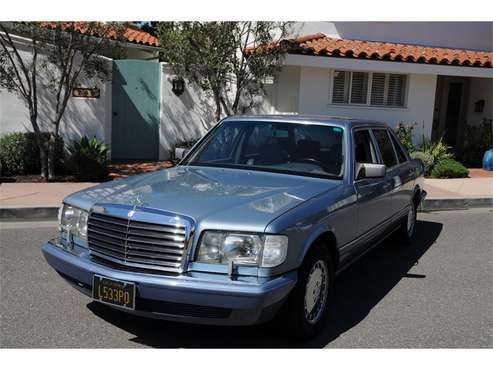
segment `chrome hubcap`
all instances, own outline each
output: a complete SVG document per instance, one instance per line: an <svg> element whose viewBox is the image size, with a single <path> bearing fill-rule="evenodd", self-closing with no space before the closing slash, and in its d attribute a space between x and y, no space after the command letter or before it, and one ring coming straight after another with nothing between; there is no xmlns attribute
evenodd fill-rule
<svg viewBox="0 0 493 370"><path fill-rule="evenodd" d="M416 215L415 212L416 212L415 208L413 204L411 204L410 209L409 207L407 222L407 228L408 234L410 237L413 233L414 228L416 219Z"/></svg>
<svg viewBox="0 0 493 370"><path fill-rule="evenodd" d="M322 260L318 260L313 266L309 274L305 291L304 306L305 317L309 323L316 323L320 318L324 310L326 303L328 287L328 276L326 263Z"/></svg>

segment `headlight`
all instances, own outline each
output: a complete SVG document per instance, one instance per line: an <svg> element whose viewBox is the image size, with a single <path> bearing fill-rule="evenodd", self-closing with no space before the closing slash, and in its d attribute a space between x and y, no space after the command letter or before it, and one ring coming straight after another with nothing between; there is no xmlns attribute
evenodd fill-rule
<svg viewBox="0 0 493 370"><path fill-rule="evenodd" d="M60 231L69 233L74 236L77 236L84 239L87 237L87 228L88 212L78 208L68 205L64 204L60 209L59 214L59 229Z"/></svg>
<svg viewBox="0 0 493 370"><path fill-rule="evenodd" d="M235 264L246 265L250 265L264 267L274 267L279 265L285 260L287 253L288 238L283 235L268 235L213 231L207 231L203 234L199 248L197 258L197 262L203 262L221 264L227 264L232 260Z"/></svg>

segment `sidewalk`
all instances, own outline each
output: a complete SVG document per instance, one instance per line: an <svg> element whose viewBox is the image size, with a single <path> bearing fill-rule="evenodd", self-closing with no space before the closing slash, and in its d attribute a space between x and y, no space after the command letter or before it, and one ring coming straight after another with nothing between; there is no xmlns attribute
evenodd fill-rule
<svg viewBox="0 0 493 370"><path fill-rule="evenodd" d="M427 192L427 197L423 207L424 210L458 209L462 209L474 207L493 207L493 177L488 177L483 174L481 176L461 179L425 179L424 188Z"/></svg>
<svg viewBox="0 0 493 370"><path fill-rule="evenodd" d="M428 194L428 199L447 199L470 198L484 198L493 197L493 178L475 178L453 179L430 179L426 178L424 183L424 187Z"/></svg>
<svg viewBox="0 0 493 370"><path fill-rule="evenodd" d="M4 183L0 185L0 208L15 208L30 207L34 208L47 207L58 207L66 196L77 191L96 185L96 183L69 183L62 182L58 183Z"/></svg>
<svg viewBox="0 0 493 370"><path fill-rule="evenodd" d="M0 188L0 219L21 218L31 218L54 217L63 199L71 193L96 185L96 183L1 183ZM478 177L459 179L425 179L424 187L428 194L423 210L456 209L475 207L493 207L493 172L490 177L481 172Z"/></svg>

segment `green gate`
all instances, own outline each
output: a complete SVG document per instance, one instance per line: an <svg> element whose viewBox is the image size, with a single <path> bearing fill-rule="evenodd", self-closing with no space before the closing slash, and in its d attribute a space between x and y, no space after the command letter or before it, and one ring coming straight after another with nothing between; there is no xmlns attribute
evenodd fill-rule
<svg viewBox="0 0 493 370"><path fill-rule="evenodd" d="M112 141L111 145L112 159L121 160L157 160L159 152L159 140L160 74L159 63L140 60L117 60L113 64L112 99L113 116L112 121Z"/></svg>

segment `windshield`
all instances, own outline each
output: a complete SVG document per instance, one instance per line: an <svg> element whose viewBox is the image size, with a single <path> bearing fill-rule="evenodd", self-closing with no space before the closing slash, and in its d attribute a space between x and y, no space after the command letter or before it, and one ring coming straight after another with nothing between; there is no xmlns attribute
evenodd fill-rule
<svg viewBox="0 0 493 370"><path fill-rule="evenodd" d="M343 129L335 126L279 122L232 121L223 123L211 132L205 140L187 159L184 164L189 165L223 167L286 173L320 177L342 178L343 169Z"/></svg>

